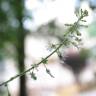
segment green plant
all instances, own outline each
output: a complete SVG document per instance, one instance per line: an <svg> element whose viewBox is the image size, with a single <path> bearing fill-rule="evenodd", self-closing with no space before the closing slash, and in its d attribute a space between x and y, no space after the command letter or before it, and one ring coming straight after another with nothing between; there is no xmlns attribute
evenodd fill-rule
<svg viewBox="0 0 96 96"><path fill-rule="evenodd" d="M59 54L57 53L59 53L59 49L63 47L64 46L66 46L72 44L77 47L78 47L78 46L77 42L78 43L82 40L80 38L81 34L78 30L79 25L80 26L84 26L83 27L85 26L83 25L78 24L81 22L86 22L84 19L83 21L84 17L88 16L88 11L86 10L83 11L82 8L78 14L76 14L77 18L78 18L76 22L73 23L75 24L66 24L67 27L68 25L68 29L65 33L64 31L63 37L63 41L61 43L57 44L51 44L50 49L51 47L52 51L49 55L44 58L40 59L42 60L36 64L32 64L32 66L28 69L23 72L22 71L19 75L18 73L17 75L12 77L8 80L0 84L0 86L6 85L5 86L7 85L7 90L8 88L8 83L19 77L20 77L29 72L31 76L31 79L32 77L35 81L37 78L35 74L34 70L38 68L40 64L43 64L45 66L47 74L48 74L52 77L54 77L51 73L49 69L48 69L46 65L47 65L48 59L48 58L54 54L55 53ZM10 96L9 90L8 92L9 96Z"/></svg>

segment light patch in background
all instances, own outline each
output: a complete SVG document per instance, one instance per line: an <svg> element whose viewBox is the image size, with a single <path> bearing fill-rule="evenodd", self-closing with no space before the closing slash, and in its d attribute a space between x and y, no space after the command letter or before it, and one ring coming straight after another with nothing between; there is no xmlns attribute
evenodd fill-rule
<svg viewBox="0 0 96 96"><path fill-rule="evenodd" d="M92 69L88 68L84 70L80 76L80 78L79 78L82 83L86 83L87 81L87 83L93 80L94 80L94 71Z"/></svg>
<svg viewBox="0 0 96 96"><path fill-rule="evenodd" d="M29 10L33 10L39 7L37 6L40 6L40 2L37 1L39 0L25 0L25 7Z"/></svg>
<svg viewBox="0 0 96 96"><path fill-rule="evenodd" d="M69 23L73 23L76 19L74 12L75 4L75 0L53 0L55 1L48 0L44 0L44 3L43 3L38 0L26 0L26 3L25 4L27 9L28 9L32 10L32 14L33 18L32 23L33 21L32 25L33 27L32 26L33 31L35 27L37 28L39 28L37 27L43 24L45 24L52 20L56 19L60 24ZM28 24L25 25L27 26L29 26L27 25L31 23L25 22L28 23ZM33 5L32 3L33 1Z"/></svg>
<svg viewBox="0 0 96 96"><path fill-rule="evenodd" d="M46 42L42 39L40 39L32 38L32 36L28 36L28 38L26 38L25 45L25 51L26 55L30 57L39 58L47 56L49 52L48 52L46 47L44 46L46 46Z"/></svg>

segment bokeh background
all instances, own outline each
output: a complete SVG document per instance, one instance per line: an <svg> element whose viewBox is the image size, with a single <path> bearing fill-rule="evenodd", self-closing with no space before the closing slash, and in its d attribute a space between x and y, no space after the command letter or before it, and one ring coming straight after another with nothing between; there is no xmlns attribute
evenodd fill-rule
<svg viewBox="0 0 96 96"><path fill-rule="evenodd" d="M75 13L79 11L82 7L83 10L88 10L89 16L85 18L87 22L84 23L84 25L88 25L88 28L81 28L80 26L79 31L81 32L82 36L82 44L80 44L80 48L84 48L83 52L82 53L87 59L86 63L87 63L85 68L82 64L80 64L84 67L83 70L77 66L70 66L74 69L75 68L80 70L80 74L75 74L72 70L69 65L67 66L62 66L62 60L55 54L50 57L47 66L50 70L52 74L55 78L50 77L45 71L45 67L42 65L39 66L38 70L34 70L36 71L37 80L33 80L31 77L30 73L27 73L27 74L8 83L8 88L11 95L12 96L96 96L96 42L96 28L95 30L96 24L96 0L0 0L0 84L5 81L17 74L29 68L34 64L35 64L41 60L41 58L46 56L50 53L50 49L47 47L51 44L48 43L54 43L54 44L62 41L62 36L65 31L66 31L66 27L64 24L69 23L67 24L71 24L76 21L76 17ZM70 46L66 47L66 45L63 49L62 54L71 53L77 52L79 50L74 46ZM8 96L8 92L5 86L0 86L0 96ZM87 53L86 52L88 53L84 55L83 53Z"/></svg>

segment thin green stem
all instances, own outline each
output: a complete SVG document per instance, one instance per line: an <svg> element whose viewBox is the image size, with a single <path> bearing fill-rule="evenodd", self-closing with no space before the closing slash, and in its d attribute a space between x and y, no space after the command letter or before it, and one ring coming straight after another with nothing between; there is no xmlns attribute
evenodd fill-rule
<svg viewBox="0 0 96 96"><path fill-rule="evenodd" d="M28 72L30 72L30 70L34 69L34 66L32 66L32 67L19 74L14 76L15 77L12 77L8 80L0 84L0 86L5 85L17 78L22 76L23 75ZM36 63L37 67L41 64L42 64L43 61L47 59L51 56L58 50L59 50L59 49L63 44L64 42L60 44L52 53L47 56L42 60L38 63L37 64Z"/></svg>
<svg viewBox="0 0 96 96"><path fill-rule="evenodd" d="M65 44L66 38L65 37L70 34L73 34L71 33L77 29L77 24L78 26L79 21L81 21L83 17L87 16L83 14L84 15L80 16L80 18L78 18L77 22L74 23L68 30L69 31L66 31L64 35L62 36L64 36L64 40L60 43L56 49L47 56L41 60L41 61L36 64L34 65L36 66L33 66L30 68L26 70L25 71L18 74L12 77L8 80L0 84L0 86L6 85L10 82L17 78L22 76L28 72L29 72L33 69L36 68L46 60L55 53ZM85 13L86 13L86 12L85 11Z"/></svg>

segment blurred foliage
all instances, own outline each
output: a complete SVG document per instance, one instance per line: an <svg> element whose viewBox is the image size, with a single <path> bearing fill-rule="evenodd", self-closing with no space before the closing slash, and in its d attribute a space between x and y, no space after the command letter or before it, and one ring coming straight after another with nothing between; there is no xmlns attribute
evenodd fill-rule
<svg viewBox="0 0 96 96"><path fill-rule="evenodd" d="M96 21L94 22L89 26L88 31L90 37L96 37Z"/></svg>
<svg viewBox="0 0 96 96"><path fill-rule="evenodd" d="M28 13L25 9L24 4L24 0L20 0L20 5L19 3L19 6L17 2L19 2L19 1L15 0L0 0L0 51L3 51L1 52L0 52L0 56L9 56L7 57L12 56L13 58L13 52L10 51L14 50L15 54L14 52L14 56L16 56L16 51L15 49L18 45L18 37L20 33L19 34L19 30L21 26L21 22L22 22L22 24L24 20L23 19L25 19L29 18L28 15ZM22 18L21 19L23 20L21 21L20 20L20 16L21 17L24 17ZM22 5L21 3L22 1Z"/></svg>
<svg viewBox="0 0 96 96"><path fill-rule="evenodd" d="M32 35L41 37L45 38L49 40L50 37L58 39L60 41L64 40L63 39L63 36L61 36L65 33L63 32L67 30L67 29L63 27L65 26L61 26L57 24L55 23L57 23L55 19L51 21L44 25L42 25L35 31L37 32L33 32ZM48 39L48 37L49 37L49 38Z"/></svg>
<svg viewBox="0 0 96 96"><path fill-rule="evenodd" d="M14 2L11 0L0 0L0 49L2 49L2 53L5 53L5 48L6 50L5 46L7 42L9 42L14 45L15 44L16 44L17 40L16 36L17 38L17 30L19 26L18 25L19 23L15 15L16 14L14 10L16 8L13 8L13 6L15 2ZM4 55L7 56L5 54L2 54L2 56Z"/></svg>
<svg viewBox="0 0 96 96"><path fill-rule="evenodd" d="M16 62L18 65L18 70L20 73L25 70L24 61L25 54L24 53L24 40L26 35L26 31L23 25L25 19L26 20L28 17L29 19L28 14L28 13L24 6L25 0L0 0L0 55L1 59L5 59L5 57L9 57L14 58ZM25 76L21 76L20 79L20 96L26 96L26 91L25 82L26 84Z"/></svg>
<svg viewBox="0 0 96 96"><path fill-rule="evenodd" d="M93 11L96 10L96 0L89 0L89 5L90 7Z"/></svg>
<svg viewBox="0 0 96 96"><path fill-rule="evenodd" d="M85 60L89 58L92 54L90 49L82 48L81 48L80 52L79 55L80 53L80 58L83 60Z"/></svg>

